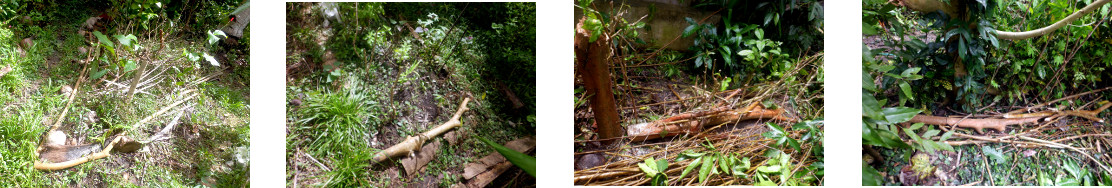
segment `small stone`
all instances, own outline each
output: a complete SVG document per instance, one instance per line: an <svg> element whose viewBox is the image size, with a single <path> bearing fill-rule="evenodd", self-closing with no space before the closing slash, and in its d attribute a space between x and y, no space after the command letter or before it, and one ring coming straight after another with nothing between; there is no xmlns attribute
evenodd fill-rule
<svg viewBox="0 0 1112 188"><path fill-rule="evenodd" d="M606 162L606 158L599 154L586 154L578 159L575 165L576 169L577 170L581 170L588 169L605 164Z"/></svg>
<svg viewBox="0 0 1112 188"><path fill-rule="evenodd" d="M32 39L30 38L24 38L21 42L22 47L26 49L30 49L33 45L34 43Z"/></svg>

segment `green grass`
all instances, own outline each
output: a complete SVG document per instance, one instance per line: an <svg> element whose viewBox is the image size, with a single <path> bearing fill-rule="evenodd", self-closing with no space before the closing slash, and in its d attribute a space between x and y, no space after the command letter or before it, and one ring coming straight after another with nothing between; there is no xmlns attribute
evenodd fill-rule
<svg viewBox="0 0 1112 188"><path fill-rule="evenodd" d="M63 121L64 129L71 137L86 143L104 142L104 135L113 130L120 130L133 139L143 140L158 132L172 117L173 111L153 119L150 123L132 127L135 123L179 98L180 88L198 89L200 96L187 103L194 105L191 115L175 128L173 138L148 144L147 148L135 153L118 154L61 171L49 172L34 170L31 165L36 159L34 152L40 137L46 130L45 121L55 121L59 116L69 97L59 92L63 86L73 86L80 72L86 65L72 61L86 59L76 51L87 44L77 30L89 13L80 8L57 7L35 14L52 16L36 16L36 25L24 25L14 21L0 27L0 66L11 66L12 72L0 78L0 169L6 174L0 177L0 185L20 187L59 187L73 185L92 184L113 187L141 187L158 186L179 187L204 185L220 187L240 187L248 185L249 164L234 163L236 156L250 151L236 148L249 148L249 89L245 84L249 76L248 67L240 67L205 83L192 87L182 84L221 70L203 66L178 58L183 50L197 51L208 47L199 44L200 39L186 35L168 38L164 51L151 57L165 61L169 68L155 87L146 91L151 94L136 94L134 99L127 101L127 97L104 83L102 79L90 79L78 86L80 94ZM27 37L33 38L35 45L27 50L26 57L20 57L14 44ZM135 74L110 72L103 79L117 81L130 80ZM159 41L141 37L138 44L148 48L157 47ZM230 59L247 58L246 52L231 50ZM84 115L96 113L97 121L86 120ZM116 30L110 28L106 33L119 34ZM120 58L138 59L132 54ZM114 70L115 65L101 65ZM48 59L58 61L49 64ZM136 36L144 31L135 31Z"/></svg>
<svg viewBox="0 0 1112 188"><path fill-rule="evenodd" d="M320 32L329 28L318 28L319 9L313 9L312 14L287 20L309 20L288 25L287 66L298 62L305 66L323 63L321 55L330 50L337 58L338 71L314 70L287 83L287 99L300 99L300 106L287 106L288 127L287 144L287 184L320 182L326 186L386 186L423 184L425 180L440 180L432 185L449 186L463 181L460 175L465 164L495 152L473 136L484 136L499 144L525 136L535 135L534 124L525 117L532 114L532 98L522 97L528 108L525 113L513 114L506 111L509 102L496 87L493 75L499 73L485 64L487 60L481 45L477 43L463 43L448 39L460 39L471 36L479 29L470 29L467 24L457 23L455 32L441 36L430 36L433 32L425 33L422 40L415 40L409 32L385 31L379 28L394 28L389 20L393 19L398 24L407 21L415 25L417 20L398 20L392 16L373 16L367 20L379 20L361 30L341 21L332 24L332 35L323 46L315 43ZM472 97L468 112L462 116L463 126L455 130L464 135L457 145L448 144L444 138L432 138L426 143L443 142L434 159L420 175L406 177L397 158L371 167L367 161L372 154L393 145L407 137L422 133L446 121L455 111L464 97ZM321 170L315 162L292 161L303 157L294 155L298 151L306 152L332 170L319 177L312 177ZM441 19L427 28L445 28L458 19L449 15L457 11L437 12ZM528 87L515 87L519 82L502 80L522 96L533 96L534 82L528 82ZM532 74L532 63L519 63L511 66L523 66L522 74ZM387 172L388 167L398 167L400 177L391 179ZM427 12L419 13L404 16L411 19L425 19ZM287 11L298 11L303 4L293 3ZM349 4L340 6L342 12L355 11ZM367 10L365 6L380 6L376 4L361 4L361 11ZM389 7L399 4L385 4ZM395 14L388 11L384 15Z"/></svg>

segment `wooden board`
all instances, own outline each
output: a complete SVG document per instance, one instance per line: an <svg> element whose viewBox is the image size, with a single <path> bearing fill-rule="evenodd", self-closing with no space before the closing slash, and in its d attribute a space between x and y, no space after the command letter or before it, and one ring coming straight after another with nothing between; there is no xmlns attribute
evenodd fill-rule
<svg viewBox="0 0 1112 188"><path fill-rule="evenodd" d="M488 180L492 180L508 168L501 168L499 167L505 164L509 164L509 161L506 161L506 158L496 152L480 159L464 166L464 179L473 180L484 179L479 175L484 175L484 172L495 172L495 175L487 175L489 176L494 176ZM529 137L528 137L506 142L505 147L520 152L524 152L536 147L536 141ZM509 165L513 167L513 164Z"/></svg>
<svg viewBox="0 0 1112 188"><path fill-rule="evenodd" d="M434 159L436 155L441 144L440 142L433 142L422 147L420 151L414 156L409 156L405 158L401 161L406 173L405 175L409 177L413 177L425 166L432 160Z"/></svg>

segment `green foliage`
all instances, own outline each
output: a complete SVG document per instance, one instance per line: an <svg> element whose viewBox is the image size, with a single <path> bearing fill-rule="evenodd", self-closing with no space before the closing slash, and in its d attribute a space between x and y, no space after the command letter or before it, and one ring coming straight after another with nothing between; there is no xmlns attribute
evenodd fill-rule
<svg viewBox="0 0 1112 188"><path fill-rule="evenodd" d="M583 21L583 28L589 32L590 31L589 42L595 42L599 36L603 35L603 31L605 30L606 26L602 20L603 18L610 19L609 17L603 17L599 11L594 10L591 6L593 0L578 0L576 6L579 9L583 10L583 14L588 17Z"/></svg>
<svg viewBox="0 0 1112 188"><path fill-rule="evenodd" d="M879 186L884 185L884 179L882 175L873 167L866 163L862 163L862 186Z"/></svg>
<svg viewBox="0 0 1112 188"><path fill-rule="evenodd" d="M158 18L163 9L162 3L156 0L132 0L134 1L118 2L112 2L115 3L113 7L117 8L121 15L128 20L133 20L137 21L140 27L145 30L150 29L149 24L151 20Z"/></svg>
<svg viewBox="0 0 1112 188"><path fill-rule="evenodd" d="M704 182L714 174L720 174L729 175L741 178L750 178L746 173L750 167L750 159L746 157L738 159L738 154L723 153L715 150L712 145L708 144L706 147L711 150L706 153L700 153L689 150L684 151L677 159L677 162L692 159L692 161L682 172L679 178L681 180L692 172L697 172L700 184Z"/></svg>
<svg viewBox="0 0 1112 188"><path fill-rule="evenodd" d="M668 185L667 180L667 174L663 173L668 169L668 164L667 159L654 160L651 156L645 160L645 162L637 164L639 168L643 171L650 180L651 185L656 186L664 186Z"/></svg>
<svg viewBox="0 0 1112 188"><path fill-rule="evenodd" d="M792 61L789 56L780 49L781 42L776 42L765 38L764 30L755 25L740 23L734 24L729 21L725 21L725 32L719 36L717 28L710 23L698 24L693 18L685 18L690 25L684 29L683 37L697 36L691 50L696 51L695 66L722 71L727 74L738 74L745 73L754 77L761 81L777 79L792 66ZM719 58L723 61L718 63Z"/></svg>
<svg viewBox="0 0 1112 188"><path fill-rule="evenodd" d="M776 141L771 147L777 147L784 146L786 142L787 145L797 150L802 150L799 143L794 139L790 138L788 134L786 133L784 129L775 123L770 122L766 122L769 128L769 131L762 134L765 137Z"/></svg>
<svg viewBox="0 0 1112 188"><path fill-rule="evenodd" d="M817 179L813 172L817 171L821 171L821 166L804 166L797 169L791 162L791 156L781 151L774 150L770 150L765 155L771 162L757 167L753 176L756 182L755 185L762 186L811 186ZM780 182L773 181L771 177L776 177L777 175Z"/></svg>

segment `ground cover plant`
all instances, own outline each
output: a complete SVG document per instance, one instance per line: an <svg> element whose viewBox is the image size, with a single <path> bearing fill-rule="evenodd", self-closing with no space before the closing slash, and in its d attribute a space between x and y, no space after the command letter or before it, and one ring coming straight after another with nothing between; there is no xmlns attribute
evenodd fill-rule
<svg viewBox="0 0 1112 188"><path fill-rule="evenodd" d="M535 3L288 3L287 8L287 100L287 185L292 187L311 186L338 187L443 187L456 186L471 187L494 186L535 187L535 158L535 56Z"/></svg>
<svg viewBox="0 0 1112 188"><path fill-rule="evenodd" d="M574 184L623 186L638 185L822 185L824 172L822 79L823 51L822 47L823 1L706 1L675 3L632 1L601 1L581 0L576 2L575 59L575 163Z"/></svg>
<svg viewBox="0 0 1112 188"><path fill-rule="evenodd" d="M228 28L229 18L237 15L236 10L249 3L234 1L167 2L147 1L120 2L54 1L5 1L0 4L0 139L0 172L0 184L17 187L162 187L169 186L248 187L250 170L249 141L249 28ZM69 151L96 152L113 140L124 137L140 145L129 152L105 149L108 157L70 165L45 161L50 152L37 150L48 143L68 146L94 144L86 150L75 148ZM240 36L227 36L223 31L236 31ZM55 131L66 136L55 140Z"/></svg>
<svg viewBox="0 0 1112 188"><path fill-rule="evenodd" d="M1107 55L1110 6L1107 0L1083 1L935 1L864 1L863 28L864 33L862 88L863 114L862 133L863 185L1107 185L1111 183L1109 131L1104 120L1112 93L1107 91L1112 74L1105 70L1112 65Z"/></svg>

